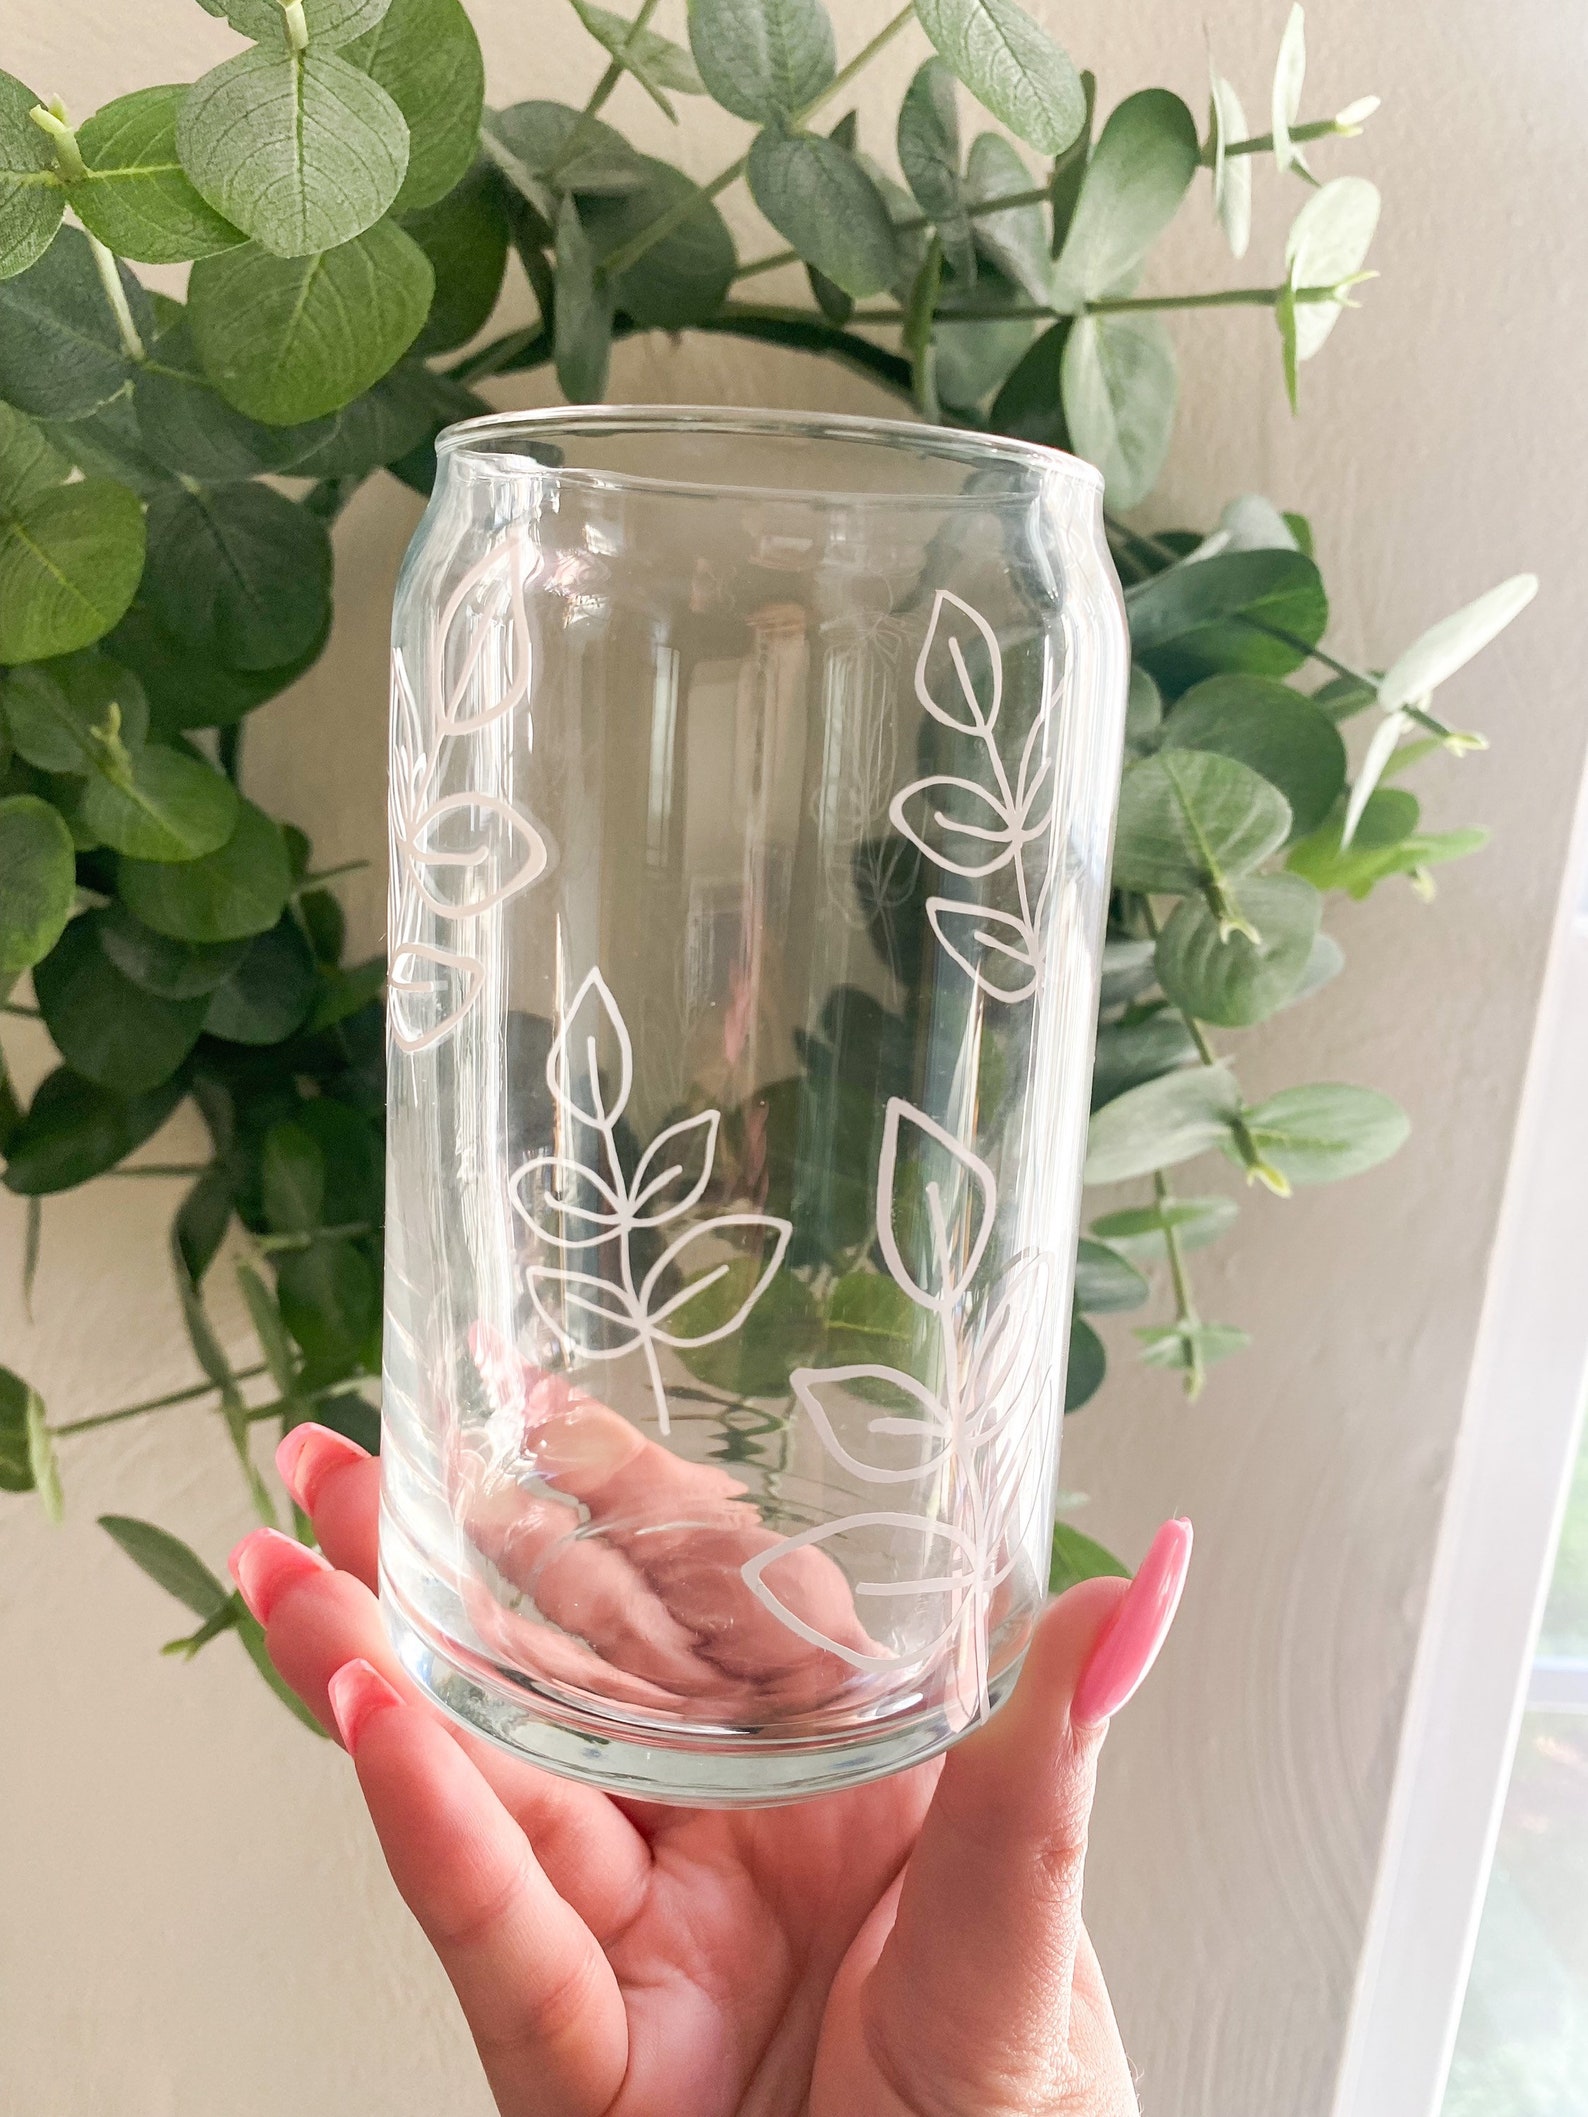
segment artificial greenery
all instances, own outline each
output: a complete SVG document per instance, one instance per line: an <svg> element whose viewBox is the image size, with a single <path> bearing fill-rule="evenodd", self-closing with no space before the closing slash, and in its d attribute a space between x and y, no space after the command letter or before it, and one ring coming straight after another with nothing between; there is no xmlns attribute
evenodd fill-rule
<svg viewBox="0 0 1588 2117"><path fill-rule="evenodd" d="M0 1140L8 1189L27 1200L30 1292L46 1198L113 1173L189 1177L170 1235L171 1261L201 1380L164 1398L58 1421L23 1378L0 1368L0 1484L61 1511L63 1439L187 1402L216 1408L262 1518L275 1510L250 1456L251 1429L316 1417L374 1444L381 1326L383 962L345 963L343 915L301 832L247 799L243 729L316 660L332 624L331 522L359 482L382 473L427 491L439 427L482 406L471 384L551 365L569 399L599 397L615 340L651 328L731 334L848 362L924 417L1076 450L1102 466L1135 649L1087 1177L1139 1185L1080 1244L1069 1397L1074 1407L1102 1384L1104 1352L1087 1314L1143 1305L1161 1279L1169 1313L1138 1332L1145 1360L1180 1372L1190 1395L1243 1334L1198 1315L1186 1255L1230 1226L1235 1202L1172 1189L1171 1171L1218 1151L1273 1195L1362 1170L1395 1150L1407 1127L1395 1105L1367 1088L1308 1083L1251 1104L1226 1039L1323 987L1342 962L1323 909L1399 876L1428 896L1432 867L1478 845L1479 831L1426 832L1404 776L1433 755L1478 745L1434 715L1430 695L1526 602L1529 580L1496 589L1371 675L1323 647L1329 605L1305 519L1245 497L1208 532L1146 533L1122 520L1152 490L1174 430L1177 356L1166 313L1236 305L1268 310L1289 397L1362 279L1380 202L1365 178L1312 170L1375 106L1304 120L1301 9L1286 28L1265 128L1249 129L1231 83L1214 75L1206 129L1167 88L1133 94L1096 125L1093 81L1011 0L914 0L842 68L822 0L690 0L687 47L593 2L571 1L606 62L582 110L549 99L486 109L479 46L460 0L200 0L238 32L239 52L196 82L143 88L84 119L0 73L0 990L7 1015L41 1017L61 1059L22 1108L0 1066ZM1260 167L1299 200L1283 259L1259 283L1141 295L1144 264L1188 198L1208 197L1240 259ZM637 150L602 113L627 76L671 119L703 95L755 128L744 153L704 184ZM108 1532L201 1621L181 1652L234 1628L268 1675L258 1629L206 1565L159 1527L109 1516ZM841 1099L853 1070L886 1068L886 1029L853 1004L804 1040L805 1092ZM229 1236L260 1357L235 1368L208 1318L205 1281ZM928 49L891 127L845 92L897 37ZM131 1157L186 1100L202 1114L211 1152L185 1170ZM784 245L742 260L715 199L740 181ZM488 335L512 258L539 308L532 325ZM1054 1548L1057 1582L1115 1563L1068 1528ZM183 303L146 289L132 266L192 264ZM756 301L764 274L803 266L809 302ZM1374 730L1353 773L1341 727L1360 715ZM910 848L882 838L871 871L902 875ZM965 91L1000 123L964 141ZM877 917L909 908L909 875Z"/></svg>

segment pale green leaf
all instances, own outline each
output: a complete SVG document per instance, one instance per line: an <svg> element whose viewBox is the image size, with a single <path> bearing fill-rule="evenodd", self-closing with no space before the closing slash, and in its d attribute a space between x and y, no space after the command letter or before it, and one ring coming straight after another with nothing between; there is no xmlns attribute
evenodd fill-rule
<svg viewBox="0 0 1588 2117"><path fill-rule="evenodd" d="M1128 766L1123 776L1116 828L1113 878L1116 886L1140 892L1169 891L1188 895L1222 880L1248 874L1283 844L1290 830L1290 809L1278 790L1249 767L1227 757L1189 750L1164 752Z"/></svg>
<svg viewBox="0 0 1588 2117"><path fill-rule="evenodd" d="M304 0L305 23L311 43L327 49L345 44L369 30L384 14L391 0ZM273 50L285 48L287 39L281 0L208 0L200 0L212 13L223 14L241 34Z"/></svg>
<svg viewBox="0 0 1588 2117"><path fill-rule="evenodd" d="M1287 241L1285 259L1290 283L1297 288L1334 288L1360 273L1379 221L1381 198L1374 184L1361 177L1342 177L1329 182L1311 196L1293 222ZM1297 360L1304 361L1314 356L1329 336L1341 312L1341 301L1297 303L1295 323Z"/></svg>
<svg viewBox="0 0 1588 2117"><path fill-rule="evenodd" d="M1249 877L1233 884L1225 894L1225 910L1239 916L1260 938L1255 942L1240 930L1221 935L1220 920L1204 900L1188 897L1177 906L1164 927L1157 946L1157 980L1170 1001L1197 1020L1223 1027L1246 1027L1265 1019L1294 996L1307 969L1321 914L1321 899L1315 888L1294 874Z"/></svg>
<svg viewBox="0 0 1588 2117"><path fill-rule="evenodd" d="M1164 1199L1145 1207L1127 1208L1102 1216L1092 1223L1092 1235L1146 1266L1162 1264L1167 1258L1167 1230L1172 1228L1182 1251L1198 1250L1222 1238L1239 1216L1236 1201L1220 1196Z"/></svg>
<svg viewBox="0 0 1588 2117"><path fill-rule="evenodd" d="M1283 33L1271 91L1271 125L1275 166L1282 171L1293 168L1310 175L1304 156L1291 137L1291 129L1300 113L1306 67L1306 54L1304 10L1299 1L1292 8Z"/></svg>
<svg viewBox="0 0 1588 2117"><path fill-rule="evenodd" d="M28 1461L33 1483L47 1519L58 1524L64 1517L64 1498L53 1438L48 1426L45 1402L36 1391L30 1388L27 1394L25 1413Z"/></svg>
<svg viewBox="0 0 1588 2117"><path fill-rule="evenodd" d="M1319 827L1345 785L1347 762L1344 743L1333 721L1309 698L1274 679L1240 672L1207 678L1182 696L1162 724L1161 748L1205 751L1235 758L1268 779L1284 795L1291 808L1293 834L1299 838Z"/></svg>
<svg viewBox="0 0 1588 2117"><path fill-rule="evenodd" d="M919 208L935 226L948 265L960 279L975 280L976 257L971 225L965 214L966 193L962 177L956 82L952 71L938 58L924 61L908 87L899 112L896 143L900 166Z"/></svg>
<svg viewBox="0 0 1588 2117"><path fill-rule="evenodd" d="M477 35L460 0L393 0L376 26L342 48L341 57L367 73L393 100L408 128L409 148L407 167L391 211L406 214L439 202L466 174L477 152L484 95L484 66Z"/></svg>
<svg viewBox="0 0 1588 2117"><path fill-rule="evenodd" d="M1080 1582L1099 1577L1130 1578L1130 1570L1102 1545L1067 1523L1057 1522L1054 1527L1048 1593L1058 1595Z"/></svg>
<svg viewBox="0 0 1588 2117"><path fill-rule="evenodd" d="M1071 144L1086 123L1087 103L1082 84L1068 55L1012 0L919 0L917 15L929 39L956 74L993 115L1040 154L1059 155Z"/></svg>
<svg viewBox="0 0 1588 2117"><path fill-rule="evenodd" d="M1148 89L1128 98L1110 115L1092 153L1055 276L1058 306L1079 308L1090 300L1131 291L1143 258L1176 213L1198 165L1200 152L1195 121L1181 99L1164 89Z"/></svg>
<svg viewBox="0 0 1588 2117"><path fill-rule="evenodd" d="M124 486L105 479L88 479L33 494L13 509L0 510L0 662L28 662L68 653L103 636L123 616L136 590L145 557L145 523L137 497Z"/></svg>
<svg viewBox="0 0 1588 2117"><path fill-rule="evenodd" d="M1196 1066L1167 1074L1139 1085L1103 1106L1091 1116L1084 1179L1088 1186L1123 1181L1176 1165L1226 1143L1240 1108L1239 1090L1225 1067Z"/></svg>
<svg viewBox="0 0 1588 2117"><path fill-rule="evenodd" d="M1379 704L1388 711L1425 702L1437 687L1455 674L1496 638L1533 600L1540 586L1537 575L1520 573L1497 586L1428 630L1396 658L1378 685Z"/></svg>
<svg viewBox="0 0 1588 2117"><path fill-rule="evenodd" d="M622 194L581 197L580 218L599 257L609 256L685 199L694 198L694 210L615 279L613 290L618 307L643 327L676 330L714 318L730 288L737 262L732 236L714 202L700 203L695 187L682 172L659 160L643 159L639 164L643 184Z"/></svg>
<svg viewBox="0 0 1588 2117"><path fill-rule="evenodd" d="M576 12L587 31L637 80L668 117L676 122L677 115L667 92L698 96L707 92L691 54L670 39L590 0L571 0Z"/></svg>
<svg viewBox="0 0 1588 2117"><path fill-rule="evenodd" d="M0 281L0 397L17 409L38 418L76 420L106 404L124 388L133 372L84 233L68 226L30 269ZM146 337L153 335L153 318L146 294L127 271L122 274L135 322Z"/></svg>
<svg viewBox="0 0 1588 2117"><path fill-rule="evenodd" d="M1229 144L1249 137L1245 115L1233 85L1212 70L1210 88L1210 126L1213 142L1212 178L1215 212L1234 258L1243 259L1250 245L1252 218L1252 162L1248 156L1228 154Z"/></svg>
<svg viewBox="0 0 1588 2117"><path fill-rule="evenodd" d="M32 795L16 794L0 799L0 976L9 978L37 964L57 943L72 912L75 892L75 864L71 834L54 807Z"/></svg>
<svg viewBox="0 0 1588 2117"><path fill-rule="evenodd" d="M223 484L288 470L336 431L334 417L293 427L269 426L240 412L219 393L202 370L185 311L179 311L149 347L147 360L139 366L132 391L139 433L149 453L171 472L207 484ZM169 478L150 496L157 505L179 501L183 491ZM160 557L157 531L155 559Z"/></svg>
<svg viewBox="0 0 1588 2117"><path fill-rule="evenodd" d="M71 472L72 462L41 426L4 402L0 402L0 510L9 510L66 481Z"/></svg>
<svg viewBox="0 0 1588 2117"><path fill-rule="evenodd" d="M1285 1090L1241 1114L1257 1152L1294 1186L1341 1180L1371 1168L1396 1153L1409 1134L1409 1120L1397 1104L1379 1092L1343 1084L1315 1084Z"/></svg>
<svg viewBox="0 0 1588 2117"><path fill-rule="evenodd" d="M614 309L611 285L598 269L594 252L572 197L562 200L556 226L556 297L554 313L554 346L558 383L571 403L597 402L604 396L610 353Z"/></svg>
<svg viewBox="0 0 1588 2117"><path fill-rule="evenodd" d="M27 270L49 247L60 225L65 198L56 174L56 159L51 141L31 120L28 113L42 101L25 84L8 74L0 71L0 281Z"/></svg>
<svg viewBox="0 0 1588 2117"><path fill-rule="evenodd" d="M1083 1313L1102 1313L1133 1309L1147 1300L1149 1292L1148 1282L1132 1263L1104 1242L1083 1237L1078 1241L1074 1285L1075 1307Z"/></svg>
<svg viewBox="0 0 1588 2117"><path fill-rule="evenodd" d="M833 28L821 0L689 0L689 33L693 56L706 89L717 102L736 115L763 124L775 123L800 111L824 90L836 72Z"/></svg>
<svg viewBox="0 0 1588 2117"><path fill-rule="evenodd" d="M1037 203L979 215L970 223L977 251L1037 303L1050 300L1053 272L1043 208ZM965 198L977 205L1034 188L1031 175L1014 147L1001 134L986 132L977 137L970 148L964 185Z"/></svg>
<svg viewBox="0 0 1588 2117"><path fill-rule="evenodd" d="M238 817L238 796L230 781L210 765L184 752L158 744L133 750L125 770L113 777L102 771L86 780L75 812L97 840L132 860L188 863L218 850L231 837Z"/></svg>
<svg viewBox="0 0 1588 2117"><path fill-rule="evenodd" d="M1172 339L1159 318L1147 313L1086 315L1076 319L1064 343L1061 368L1062 403L1072 449L1102 470L1110 505L1131 508L1149 493L1161 470L1172 438L1178 395L1178 374Z"/></svg>
<svg viewBox="0 0 1588 2117"><path fill-rule="evenodd" d="M832 139L804 133L792 134L768 129L758 135L749 153L748 176L752 194L761 211L803 258L846 293L858 299L881 292L891 284L895 268L895 246L890 217L882 195L855 157Z"/></svg>

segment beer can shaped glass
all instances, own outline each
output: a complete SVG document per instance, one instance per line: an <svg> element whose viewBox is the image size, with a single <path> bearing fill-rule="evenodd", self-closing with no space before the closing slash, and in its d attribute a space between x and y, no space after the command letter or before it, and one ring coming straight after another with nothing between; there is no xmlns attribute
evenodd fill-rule
<svg viewBox="0 0 1588 2117"><path fill-rule="evenodd" d="M876 420L712 410L605 408L478 419L442 435L435 491L402 570L393 622L387 1256L381 1569L386 1618L410 1673L457 1717L547 1768L635 1796L705 1804L770 1804L857 1783L926 1759L993 1711L1011 1688L1046 1589L1108 864L1128 673L1127 639L1092 467L1034 444Z"/></svg>

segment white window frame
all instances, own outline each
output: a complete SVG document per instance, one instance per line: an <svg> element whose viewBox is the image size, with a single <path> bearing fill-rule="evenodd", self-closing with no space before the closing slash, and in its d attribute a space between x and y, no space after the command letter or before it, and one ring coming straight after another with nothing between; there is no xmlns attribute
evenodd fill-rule
<svg viewBox="0 0 1588 2117"><path fill-rule="evenodd" d="M1585 777L1552 938L1403 1728L1374 1897L1332 2117L1437 2117L1449 2070L1501 1813L1529 1686L1531 1660L1581 1430L1588 1359L1588 941L1588 784Z"/></svg>

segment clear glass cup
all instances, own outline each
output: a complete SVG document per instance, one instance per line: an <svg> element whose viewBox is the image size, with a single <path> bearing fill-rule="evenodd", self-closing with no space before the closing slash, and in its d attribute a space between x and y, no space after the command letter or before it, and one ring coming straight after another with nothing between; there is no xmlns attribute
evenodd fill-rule
<svg viewBox="0 0 1588 2117"><path fill-rule="evenodd" d="M407 1668L452 1713L549 1769L650 1799L762 1805L865 1781L929 1757L994 1709L1012 1687L1046 1584L1101 940L1129 661L1120 596L1102 536L1100 477L1082 462L1030 444L884 421L721 410L600 408L474 420L442 436L435 493L405 562L394 608L389 1165L381 1594Z"/></svg>

